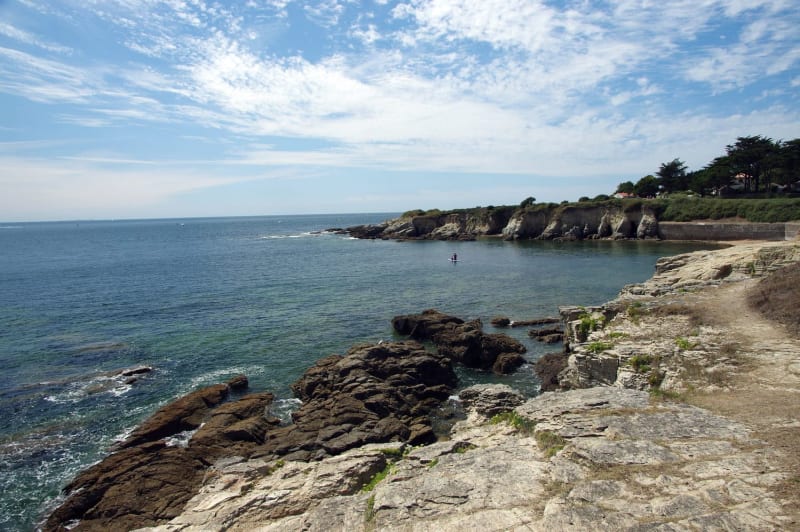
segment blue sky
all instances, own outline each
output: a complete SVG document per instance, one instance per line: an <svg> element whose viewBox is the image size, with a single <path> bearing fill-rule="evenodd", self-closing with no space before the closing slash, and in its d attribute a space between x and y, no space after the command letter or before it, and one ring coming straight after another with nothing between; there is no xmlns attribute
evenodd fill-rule
<svg viewBox="0 0 800 532"><path fill-rule="evenodd" d="M248 0L232 2L193 0L0 0L0 221L393 211L514 204L531 195L546 202L614 192L617 183L655 172L660 164L679 157L693 169L701 168L739 136L759 134L782 140L800 137L800 7L796 0L678 0L560 1L520 0Z"/></svg>

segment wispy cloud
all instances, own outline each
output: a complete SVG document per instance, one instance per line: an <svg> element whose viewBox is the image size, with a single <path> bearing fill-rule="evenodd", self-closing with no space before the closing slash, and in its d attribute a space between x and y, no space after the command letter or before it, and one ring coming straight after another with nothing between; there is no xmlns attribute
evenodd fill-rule
<svg viewBox="0 0 800 532"><path fill-rule="evenodd" d="M213 160L216 168L272 169L292 166L317 172L350 168L418 172L460 172L564 177L652 172L660 161L680 157L700 166L738 135L759 134L792 139L800 114L792 89L798 86L800 12L791 0L676 0L668 2L621 0L612 3L532 0L410 0L392 5L382 0L253 1L242 2L119 0L91 3L67 0L55 7L46 1L22 2L23 14L0 24L0 93L37 104L53 126L86 130L83 152L57 154L76 171L63 178L83 184L77 173L113 164L122 180L124 162L140 183L148 161ZM160 143L132 142L130 147L108 146L129 132L163 138L165 145L181 144L181 157L139 153ZM234 181L198 176L195 170L182 172L181 186L148 182L166 198L196 179L201 188ZM21 159L12 162L44 178L47 168L42 158L25 167ZM88 47L80 37L87 27L98 40ZM129 151L110 157L95 155L110 147ZM205 139L192 151L192 138Z"/></svg>

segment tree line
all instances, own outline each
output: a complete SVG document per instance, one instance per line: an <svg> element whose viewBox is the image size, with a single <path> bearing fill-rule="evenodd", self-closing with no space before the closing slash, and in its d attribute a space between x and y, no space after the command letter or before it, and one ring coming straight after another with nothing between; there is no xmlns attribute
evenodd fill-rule
<svg viewBox="0 0 800 532"><path fill-rule="evenodd" d="M737 138L736 142L726 146L726 154L716 158L702 169L690 172L684 162L677 158L667 163L661 164L655 175L646 175L635 183L628 181L619 184L616 192L631 194L641 197L654 197L658 194L689 191L702 195L732 193L759 194L772 191L776 188L783 190L790 190L795 187L800 179L800 138L788 141L774 141L767 137L757 135Z"/></svg>

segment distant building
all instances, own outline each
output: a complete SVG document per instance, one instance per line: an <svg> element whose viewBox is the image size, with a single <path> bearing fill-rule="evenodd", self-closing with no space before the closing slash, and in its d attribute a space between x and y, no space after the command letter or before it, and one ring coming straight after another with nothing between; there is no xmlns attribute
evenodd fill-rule
<svg viewBox="0 0 800 532"><path fill-rule="evenodd" d="M618 192L613 195L614 198L621 199L630 198L635 197L635 194L631 193L623 192Z"/></svg>

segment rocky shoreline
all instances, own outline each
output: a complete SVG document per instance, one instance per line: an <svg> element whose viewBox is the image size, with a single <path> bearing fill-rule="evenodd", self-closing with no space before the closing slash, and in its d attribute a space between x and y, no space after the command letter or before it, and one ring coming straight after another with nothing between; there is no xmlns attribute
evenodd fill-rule
<svg viewBox="0 0 800 532"><path fill-rule="evenodd" d="M519 363L521 345L504 335L483 333L481 325L432 311L393 319L395 330L411 337L406 341L353 347L347 354L322 358L292 387L303 403L288 426L269 415L271 393L245 394L246 377L198 391L163 408L142 425L105 460L80 474L68 487L65 502L49 517L44 530L303 530L606 529L655 530L729 529L770 530L799 527L796 483L800 480L792 456L800 431L795 405L800 404L800 342L769 329L766 333L779 336L767 356L737 334L739 313L706 315L719 298L727 298L722 309L732 309L739 292L772 270L800 261L800 244L761 242L661 259L651 280L626 287L616 299L599 308L561 308L567 352L547 362L549 391L529 401L505 385L482 385L459 392L467 417L441 435L431 423L431 414L450 398L456 385L453 362L505 373ZM774 407L772 417L739 415L745 408L722 412L714 401L734 405L743 391L769 404L769 395L759 396L760 377L778 378L770 368L781 375L779 395L788 408ZM419 341L432 342L436 350L427 350Z"/></svg>
<svg viewBox="0 0 800 532"><path fill-rule="evenodd" d="M609 205L571 205L550 207L545 205L525 208L479 208L432 214L412 212L379 224L357 226L346 228L335 228L328 230L364 239L417 240L474 240L481 237L495 237L507 240L523 240L527 239L569 241L592 239L646 239L720 241L725 240L790 240L800 234L800 223L753 223L744 221L664 222L659 220L655 210L646 202L625 206Z"/></svg>

